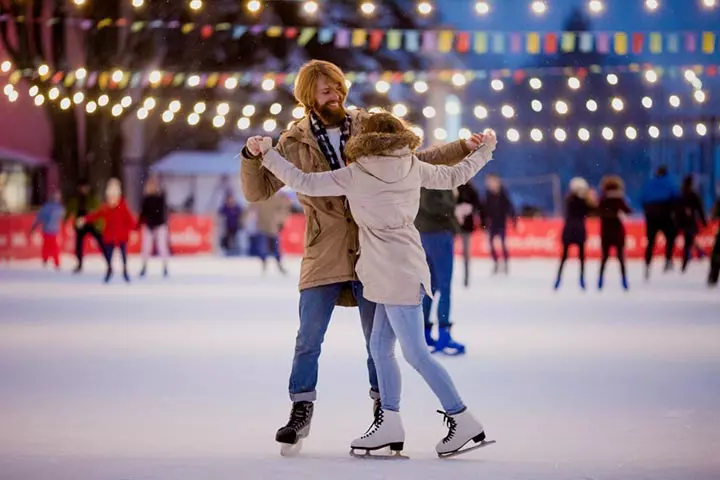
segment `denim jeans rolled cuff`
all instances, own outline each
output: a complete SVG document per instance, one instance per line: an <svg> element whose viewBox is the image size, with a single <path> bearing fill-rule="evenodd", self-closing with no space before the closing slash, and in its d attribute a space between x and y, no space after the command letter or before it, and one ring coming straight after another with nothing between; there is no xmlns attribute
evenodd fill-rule
<svg viewBox="0 0 720 480"><path fill-rule="evenodd" d="M290 393L290 399L293 403L306 401L309 402L314 402L317 397L317 391L310 391L312 392Z"/></svg>

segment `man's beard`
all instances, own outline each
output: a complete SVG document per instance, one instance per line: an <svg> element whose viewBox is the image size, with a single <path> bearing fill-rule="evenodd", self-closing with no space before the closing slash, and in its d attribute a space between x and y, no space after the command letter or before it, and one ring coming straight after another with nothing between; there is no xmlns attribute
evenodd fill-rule
<svg viewBox="0 0 720 480"><path fill-rule="evenodd" d="M316 112L322 122L327 125L339 125L344 121L347 114L342 104L337 107L332 107L327 103L316 109Z"/></svg>

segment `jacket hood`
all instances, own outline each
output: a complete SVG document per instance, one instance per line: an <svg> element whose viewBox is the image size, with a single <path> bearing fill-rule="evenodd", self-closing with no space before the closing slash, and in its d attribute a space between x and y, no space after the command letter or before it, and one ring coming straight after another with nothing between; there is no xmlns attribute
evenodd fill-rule
<svg viewBox="0 0 720 480"><path fill-rule="evenodd" d="M379 156L397 151L406 147L413 152L421 143L421 139L410 130L406 130L398 133L361 132L351 137L346 146L345 153L348 159L355 161L362 157L373 156Z"/></svg>
<svg viewBox="0 0 720 480"><path fill-rule="evenodd" d="M387 184L392 184L397 183L405 179L410 173L413 163L413 155L409 147L405 147L378 155L373 155L363 156L357 159L358 167L377 179Z"/></svg>

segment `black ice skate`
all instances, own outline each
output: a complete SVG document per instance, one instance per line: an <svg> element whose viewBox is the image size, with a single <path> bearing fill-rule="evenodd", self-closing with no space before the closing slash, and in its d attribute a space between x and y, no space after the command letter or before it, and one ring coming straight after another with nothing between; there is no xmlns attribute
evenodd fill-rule
<svg viewBox="0 0 720 480"><path fill-rule="evenodd" d="M302 401L293 403L288 423L277 431L275 438L277 442L281 443L281 455L286 456L290 456L299 453L302 446L302 440L309 435L314 406L312 402L306 401Z"/></svg>

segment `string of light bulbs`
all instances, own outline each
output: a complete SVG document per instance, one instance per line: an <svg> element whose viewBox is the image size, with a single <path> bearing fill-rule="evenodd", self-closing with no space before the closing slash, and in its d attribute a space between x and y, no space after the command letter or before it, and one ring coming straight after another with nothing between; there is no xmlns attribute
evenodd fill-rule
<svg viewBox="0 0 720 480"><path fill-rule="evenodd" d="M267 3L292 1L301 5L302 12L310 16L316 16L321 11L322 0L243 0L247 11L253 14L260 14ZM500 4L500 0L477 0L472 4L475 14L485 16L491 13L494 7ZM428 16L434 13L437 7L442 7L442 1L418 0L416 4L416 12L422 16ZM528 8L535 16L543 16L549 12L552 2L548 0L530 0ZM607 0L586 0L586 8L589 14L597 16L603 14L607 9ZM370 0L357 1L359 11L362 15L370 17L378 13L378 2ZM661 0L642 0L646 11L653 13L661 10ZM203 10L206 0L186 0L188 8L196 12ZM712 10L718 6L719 0L697 0L700 7L706 10ZM145 8L146 0L129 0L132 6L137 9ZM82 8L92 0L72 0L76 7ZM613 3L624 6L627 2L617 1Z"/></svg>

